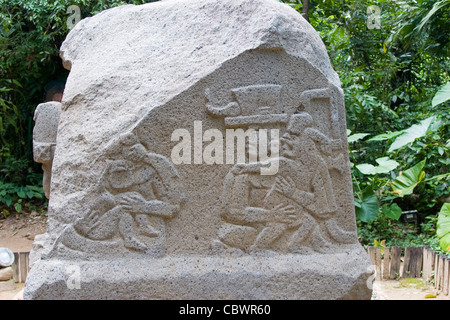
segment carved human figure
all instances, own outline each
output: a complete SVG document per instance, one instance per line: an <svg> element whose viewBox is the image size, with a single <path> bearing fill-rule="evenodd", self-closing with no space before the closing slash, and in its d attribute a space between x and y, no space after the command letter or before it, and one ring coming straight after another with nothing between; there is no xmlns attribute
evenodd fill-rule
<svg viewBox="0 0 450 320"><path fill-rule="evenodd" d="M322 237L316 220L329 220L336 212L337 208L330 176L328 163L336 159L331 158L332 150L341 148L341 141L337 139L331 139L313 127L313 119L307 112L291 115L286 132L281 139L281 157L270 161L279 161L279 170L277 174L272 176L264 176L260 175L261 166L268 165L263 163L237 164L232 168L225 181L224 191L225 211L222 217L228 222L219 230L219 238L223 244L241 249L245 251L278 250L297 251L302 248L304 240L314 234L314 238L309 245L316 250L327 245L326 240ZM275 241L284 236L287 244L284 248L275 246ZM334 236L340 233L335 223L331 222L331 232Z"/></svg>
<svg viewBox="0 0 450 320"><path fill-rule="evenodd" d="M113 143L109 149L110 156L116 158L109 162L102 176L100 186L100 195L92 206L90 212L75 223L74 227L67 229L91 240L108 241L118 234L122 238L124 246L129 249L144 252L147 248L143 237L152 238L164 237L164 220L175 216L179 211L184 198L179 185L177 172L167 159L160 155L149 153L133 134L125 134L117 141ZM72 240L70 246L74 245Z"/></svg>
<svg viewBox="0 0 450 320"><path fill-rule="evenodd" d="M297 203L301 212L302 222L289 239L288 251L296 251L301 248L304 240L309 239L313 250L325 250L330 244L323 236L323 232L328 233L336 242L353 242L353 233L344 231L337 226L333 216L338 211L329 169L336 169L342 173L343 156L332 157L333 151L342 149L342 139L332 139L313 127L314 121L306 111L292 116L287 127L287 131L281 139L281 154L284 158L286 174L281 174L277 176L274 188L277 192L291 199ZM318 221L324 222L323 229Z"/></svg>

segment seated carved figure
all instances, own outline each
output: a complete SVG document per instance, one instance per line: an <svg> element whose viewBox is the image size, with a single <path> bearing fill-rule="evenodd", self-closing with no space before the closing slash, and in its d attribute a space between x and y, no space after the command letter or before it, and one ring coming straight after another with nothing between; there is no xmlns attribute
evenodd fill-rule
<svg viewBox="0 0 450 320"><path fill-rule="evenodd" d="M124 135L116 142L112 144L110 154L116 159L110 160L101 178L99 194L87 215L79 219L74 225L67 228L61 240L64 244L64 238L76 234L81 238L103 242L113 241L118 238L123 242L123 246L131 250L144 251L148 248L145 238L159 238L164 236L164 219L172 218L179 212L183 199L183 195L177 182L178 174L166 158L156 154L148 153L143 145L139 143L132 135ZM82 248L73 248L73 241L69 241L72 248L82 250ZM77 243L83 243L82 239Z"/></svg>
<svg viewBox="0 0 450 320"><path fill-rule="evenodd" d="M329 243L322 235L318 221L324 221L328 232L337 237L341 235L345 238L346 232L339 229L331 218L337 210L328 164L333 161L331 155L332 149L340 149L340 140L332 140L313 127L313 120L307 112L291 115L286 132L281 139L281 157L269 161L279 161L279 172L272 176L260 176L260 167L268 165L263 163L236 164L227 175L224 188L224 198L226 210L222 216L226 222L219 231L220 244L217 240L215 246L223 245L251 252L265 250L297 252L309 247L314 250L324 250Z"/></svg>

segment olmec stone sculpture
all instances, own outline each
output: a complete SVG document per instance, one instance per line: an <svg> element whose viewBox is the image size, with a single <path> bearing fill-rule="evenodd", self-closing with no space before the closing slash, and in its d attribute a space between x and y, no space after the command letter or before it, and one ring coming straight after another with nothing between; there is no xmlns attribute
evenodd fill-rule
<svg viewBox="0 0 450 320"><path fill-rule="evenodd" d="M95 253L97 248L103 257L105 253L101 249L115 250L121 254L124 250L128 250L150 254L152 250L152 256L159 256L163 254L163 248L165 240L165 220L173 217L179 212L184 196L180 188L178 173L168 159L156 154L149 153L133 134L123 134L104 152L109 157L105 169L100 178L96 192L98 196L91 205L87 214L77 219L75 223L67 226L54 244L54 255L59 248L68 248L85 253Z"/></svg>
<svg viewBox="0 0 450 320"><path fill-rule="evenodd" d="M52 173L48 234L39 259L28 276L24 297L28 299L66 298L78 299L370 299L371 293L369 279L372 273L368 256L357 241L352 188L347 146L344 98L339 79L331 66L324 46L315 30L292 8L275 0L190 1L170 0L139 6L125 6L108 10L80 22L70 33L60 49L63 62L70 71L63 99Z"/></svg>

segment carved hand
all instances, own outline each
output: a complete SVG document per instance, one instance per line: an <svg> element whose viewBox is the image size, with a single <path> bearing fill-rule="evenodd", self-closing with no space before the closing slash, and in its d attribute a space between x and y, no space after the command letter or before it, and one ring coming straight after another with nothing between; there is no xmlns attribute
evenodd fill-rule
<svg viewBox="0 0 450 320"><path fill-rule="evenodd" d="M285 178L281 176L277 176L275 183L275 190L289 197L292 197L296 189L296 186L292 178L288 176L289 177Z"/></svg>
<svg viewBox="0 0 450 320"><path fill-rule="evenodd" d="M89 230L95 227L98 223L99 219L101 215L97 209L95 208L94 208L88 213L89 214L82 219L83 223L78 225L81 225L83 230Z"/></svg>
<svg viewBox="0 0 450 320"><path fill-rule="evenodd" d="M134 192L134 193L122 195L119 200L118 202L125 210L136 213L145 213L146 209L146 200L138 193Z"/></svg>
<svg viewBox="0 0 450 320"><path fill-rule="evenodd" d="M283 206L285 205L283 204L279 204L270 210L270 214L274 222L286 223L289 224L295 222L296 218L296 208L292 205Z"/></svg>
<svg viewBox="0 0 450 320"><path fill-rule="evenodd" d="M245 168L245 164L239 164L239 163L234 166L233 167L231 170L234 175L239 175L244 173Z"/></svg>
<svg viewBox="0 0 450 320"><path fill-rule="evenodd" d="M260 170L261 166L258 164L242 164L238 163L231 170L234 175L248 174L251 173L259 173L261 169Z"/></svg>

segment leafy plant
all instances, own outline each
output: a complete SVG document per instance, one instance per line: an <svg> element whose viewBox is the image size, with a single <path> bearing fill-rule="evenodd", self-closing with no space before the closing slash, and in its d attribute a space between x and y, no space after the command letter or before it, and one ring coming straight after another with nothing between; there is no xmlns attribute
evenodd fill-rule
<svg viewBox="0 0 450 320"><path fill-rule="evenodd" d="M369 175L374 175L382 173L388 173L397 168L399 164L397 161L389 159L389 157L383 157L375 160L375 161L378 165L377 166L373 166L372 164L363 163L363 164L356 165L356 167L362 174Z"/></svg>
<svg viewBox="0 0 450 320"><path fill-rule="evenodd" d="M413 125L407 129L403 130L399 135L393 142L387 152L392 152L403 147L419 138L423 137L429 133L433 131L437 131L443 123L443 122L439 120L434 116L429 117L423 120L418 124Z"/></svg>
<svg viewBox="0 0 450 320"><path fill-rule="evenodd" d="M80 0L0 0L0 157L0 203L7 207L2 209L2 215L6 216L13 210L20 212L33 201L40 200L44 201L42 188L40 184L42 177L40 165L33 162L32 151L32 135L34 110L38 104L46 101L46 86L54 81L64 84L69 72L63 68L59 55L59 49L69 30L67 23L69 16L66 9L72 5L77 5L81 10L81 18L87 17L112 7L129 3L139 4L153 1L135 0L131 1L111 0L98 1Z"/></svg>
<svg viewBox="0 0 450 320"><path fill-rule="evenodd" d="M381 209L381 210L385 216L389 218L394 220L398 220L401 216L402 215L402 211L400 207L395 203L390 203L392 204L385 204Z"/></svg>
<svg viewBox="0 0 450 320"><path fill-rule="evenodd" d="M372 189L368 187L360 194L355 198L355 213L358 219L362 221L367 222L375 220L380 208L379 202L378 198Z"/></svg>
<svg viewBox="0 0 450 320"><path fill-rule="evenodd" d="M449 100L450 98L450 82L447 82L443 87L439 89L433 98L432 103L432 107L435 107Z"/></svg>
<svg viewBox="0 0 450 320"><path fill-rule="evenodd" d="M422 160L410 168L395 174L394 170L399 166L399 162L391 159L387 156L375 159L376 165L365 163L355 164L357 161L354 155L355 151L351 150L351 155L353 156L352 171L355 195L355 212L358 219L365 222L374 221L378 213L381 212L388 218L398 220L401 215L402 211L399 205L393 202L396 198L402 198L412 194L415 188L424 181L439 180L450 177L449 173L432 177L425 180L426 172L423 170L427 160ZM375 141L382 141L391 139L400 136L405 132L409 132L411 128L405 130L376 136L367 140L368 142ZM354 143L368 136L365 134L353 134L348 137L349 143ZM412 143L415 139L404 144Z"/></svg>
<svg viewBox="0 0 450 320"><path fill-rule="evenodd" d="M25 186L17 186L16 184L8 182L6 183L0 181L0 203L2 203L8 207L13 207L19 213L21 212L25 201L29 201L35 199L39 200L44 199L44 193L42 187L40 186L29 185Z"/></svg>
<svg viewBox="0 0 450 320"><path fill-rule="evenodd" d="M411 194L416 186L424 179L425 175L423 168L425 164L425 159L417 164L413 167L405 171L392 181L392 188L394 193L401 197Z"/></svg>
<svg viewBox="0 0 450 320"><path fill-rule="evenodd" d="M389 158L388 156L384 156L375 160L377 165L373 165L368 163L354 164L358 161L353 157L352 167L353 179L355 194L355 212L358 219L365 222L374 221L380 211L388 218L398 220L401 215L402 210L397 204L392 202L395 198L406 194L410 194L412 191L423 178L421 169L424 163L420 163L419 177L415 176L418 167L416 166L403 172L396 176L393 170L399 166L398 162ZM398 135L393 133L382 136L377 136L367 141L379 141L391 139ZM367 136L367 134L353 134L348 137L349 142L356 142ZM354 150L350 152L354 155Z"/></svg>
<svg viewBox="0 0 450 320"><path fill-rule="evenodd" d="M439 244L442 249L446 252L450 252L450 203L444 203L444 204L441 209L438 216L437 227L437 232L436 234L439 240Z"/></svg>

